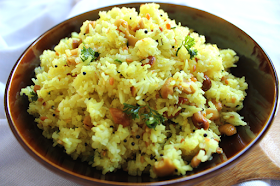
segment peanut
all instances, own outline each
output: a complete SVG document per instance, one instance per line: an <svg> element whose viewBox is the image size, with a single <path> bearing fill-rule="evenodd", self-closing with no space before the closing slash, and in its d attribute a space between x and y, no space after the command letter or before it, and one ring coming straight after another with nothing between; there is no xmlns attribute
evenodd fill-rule
<svg viewBox="0 0 280 186"><path fill-rule="evenodd" d="M223 125L219 127L219 131L223 134L228 135L226 136L231 136L237 133L236 127L231 124L226 124L224 125Z"/></svg>
<svg viewBox="0 0 280 186"><path fill-rule="evenodd" d="M203 91L207 91L211 88L212 84L211 80L210 79L207 75L204 75L205 80L203 82L202 89Z"/></svg>
<svg viewBox="0 0 280 186"><path fill-rule="evenodd" d="M207 110L206 108L206 113L207 115L212 113L212 116L208 119L212 120L215 120L219 118L219 116L220 116L218 111L217 110L212 108L208 108Z"/></svg>
<svg viewBox="0 0 280 186"><path fill-rule="evenodd" d="M203 115L201 112L201 111L198 112L193 114L192 119L192 121L196 128L200 129L203 128L204 130L208 130L209 126L209 122L207 120Z"/></svg>

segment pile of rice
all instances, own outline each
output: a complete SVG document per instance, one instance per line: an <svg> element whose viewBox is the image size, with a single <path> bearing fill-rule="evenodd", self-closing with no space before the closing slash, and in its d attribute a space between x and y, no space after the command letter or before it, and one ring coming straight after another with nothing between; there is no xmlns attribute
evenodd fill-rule
<svg viewBox="0 0 280 186"><path fill-rule="evenodd" d="M45 137L53 140L54 146L58 145L63 147L67 153L75 159L80 158L98 169L102 170L103 174L121 169L126 171L131 175L140 175L148 172L152 178L161 176L174 175L185 175L187 171L192 171L197 165L191 161L203 162L211 160L213 153L222 153L219 143L221 135L219 127L225 124L233 126L247 125L237 112L244 107L242 103L246 95L247 84L244 77L238 78L229 73L229 68L234 67L239 58L232 49L220 49L214 44L205 44L205 37L169 19L167 13L160 9L158 4L142 4L139 13L129 8L114 8L107 12L99 12L100 18L95 21L84 21L79 33L72 33L71 38L62 39L58 45L53 50L47 50L40 56L41 64L35 70L36 78L32 79L35 84L22 89L21 94L28 96L30 103L28 112L35 116L38 127L42 130ZM148 126L142 115L148 112L149 108L157 111L153 113L164 117L164 121L160 121L154 127ZM133 119L130 115L123 112L124 104L140 107L139 116ZM193 57L181 43L189 36L196 42L190 48L197 53ZM205 127L203 123L194 124L196 112L209 126ZM203 87L207 80L209 84L205 91ZM113 117L119 117L119 122Z"/></svg>

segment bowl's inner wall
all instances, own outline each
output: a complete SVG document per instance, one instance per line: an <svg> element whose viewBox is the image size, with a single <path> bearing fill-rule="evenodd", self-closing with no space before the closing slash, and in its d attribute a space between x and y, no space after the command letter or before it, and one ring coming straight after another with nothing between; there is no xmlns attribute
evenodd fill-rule
<svg viewBox="0 0 280 186"><path fill-rule="evenodd" d="M241 113L256 136L262 130L274 108L275 91L275 80L273 68L270 64L269 60L259 46L240 30L233 25L219 18L208 13L184 6L165 4L161 4L161 8L168 12L170 18L175 19L176 23L180 22L199 33L206 36L206 41L210 43L216 43L219 48L230 48L236 51L240 59L238 63L238 67L231 70L233 74L240 77L244 75L249 85L248 96L245 100L243 109ZM39 160L39 155L51 163L62 167L66 169L85 176L112 181L129 182L143 182L156 181L149 178L149 175L143 175L138 177L128 176L126 172L120 171L103 175L97 170L91 167L86 163L79 160L73 162L72 158L64 153L63 149L58 147L52 147L52 141L46 139L41 135L42 131L37 128L34 118L26 112L21 112L28 109L28 102L26 98L19 96L20 89L32 84L31 77L34 77L34 67L40 65L39 57L45 49L51 49L59 43L60 39L67 37L74 31L79 32L79 28L85 20L95 20L99 18L98 11L95 10L81 15L73 19L67 21L52 29L45 34L29 48L19 61L12 76L10 84L8 106L11 112L10 115L16 127L11 127L17 138L29 153ZM244 128L238 126L238 134L231 137L223 137L221 145L228 157L232 157L246 146L252 139L247 134ZM190 174L196 173L212 167L221 162L219 157L215 155L213 160L203 164L192 172ZM139 8L139 4L130 4L126 6ZM158 180L168 180L175 177L165 177ZM51 166L45 162L40 161L47 166ZM111 7L102 9L108 11ZM27 147L22 140L23 138L27 145ZM18 132L21 137L17 136ZM33 151L38 153L35 155Z"/></svg>

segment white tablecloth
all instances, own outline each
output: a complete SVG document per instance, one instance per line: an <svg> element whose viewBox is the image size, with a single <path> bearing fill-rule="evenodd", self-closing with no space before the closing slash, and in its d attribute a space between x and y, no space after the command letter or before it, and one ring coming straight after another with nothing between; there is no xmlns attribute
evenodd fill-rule
<svg viewBox="0 0 280 186"><path fill-rule="evenodd" d="M122 3L133 2L125 0L68 0L25 0L21 1L17 0L0 0L0 96L3 101L6 81L12 67L24 50L39 36L50 28L63 21L78 14L101 7L118 3ZM280 42L280 1L276 0L233 0L229 1L217 0L188 0L173 0L169 2L185 5L204 10L221 17L231 22L246 32L260 44L271 58L278 72L280 73L280 50L278 46ZM3 103L0 109L0 185L78 185L53 173L31 158L19 144L13 135L6 120ZM269 180L261 181L247 182L238 185L280 185L280 182ZM168 2L164 0L160 2Z"/></svg>

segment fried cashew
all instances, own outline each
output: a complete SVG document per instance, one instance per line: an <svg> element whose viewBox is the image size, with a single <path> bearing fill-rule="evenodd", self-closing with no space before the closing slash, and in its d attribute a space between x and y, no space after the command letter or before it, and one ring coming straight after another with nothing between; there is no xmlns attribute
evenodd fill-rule
<svg viewBox="0 0 280 186"><path fill-rule="evenodd" d="M118 30L124 33L125 34L125 38L128 40L128 44L131 46L135 46L135 45L138 40L136 37L130 34L128 24L127 22L121 19L117 19L119 20L116 20L114 24L115 24L116 27L117 25ZM125 30L121 30L120 27L121 25L124 29Z"/></svg>
<svg viewBox="0 0 280 186"><path fill-rule="evenodd" d="M155 162L153 170L156 174L158 177L162 177L167 176L173 174L173 172L174 172L176 168L173 163L169 158L165 158L160 161L156 162Z"/></svg>
<svg viewBox="0 0 280 186"><path fill-rule="evenodd" d="M187 94L191 94L195 93L196 90L193 85L193 81L189 81L185 79L183 81L176 85L174 86L177 87L183 92Z"/></svg>
<svg viewBox="0 0 280 186"><path fill-rule="evenodd" d="M144 19L140 19L139 23L134 27L131 29L131 30L135 32L140 29L144 29L145 27L143 20Z"/></svg>

